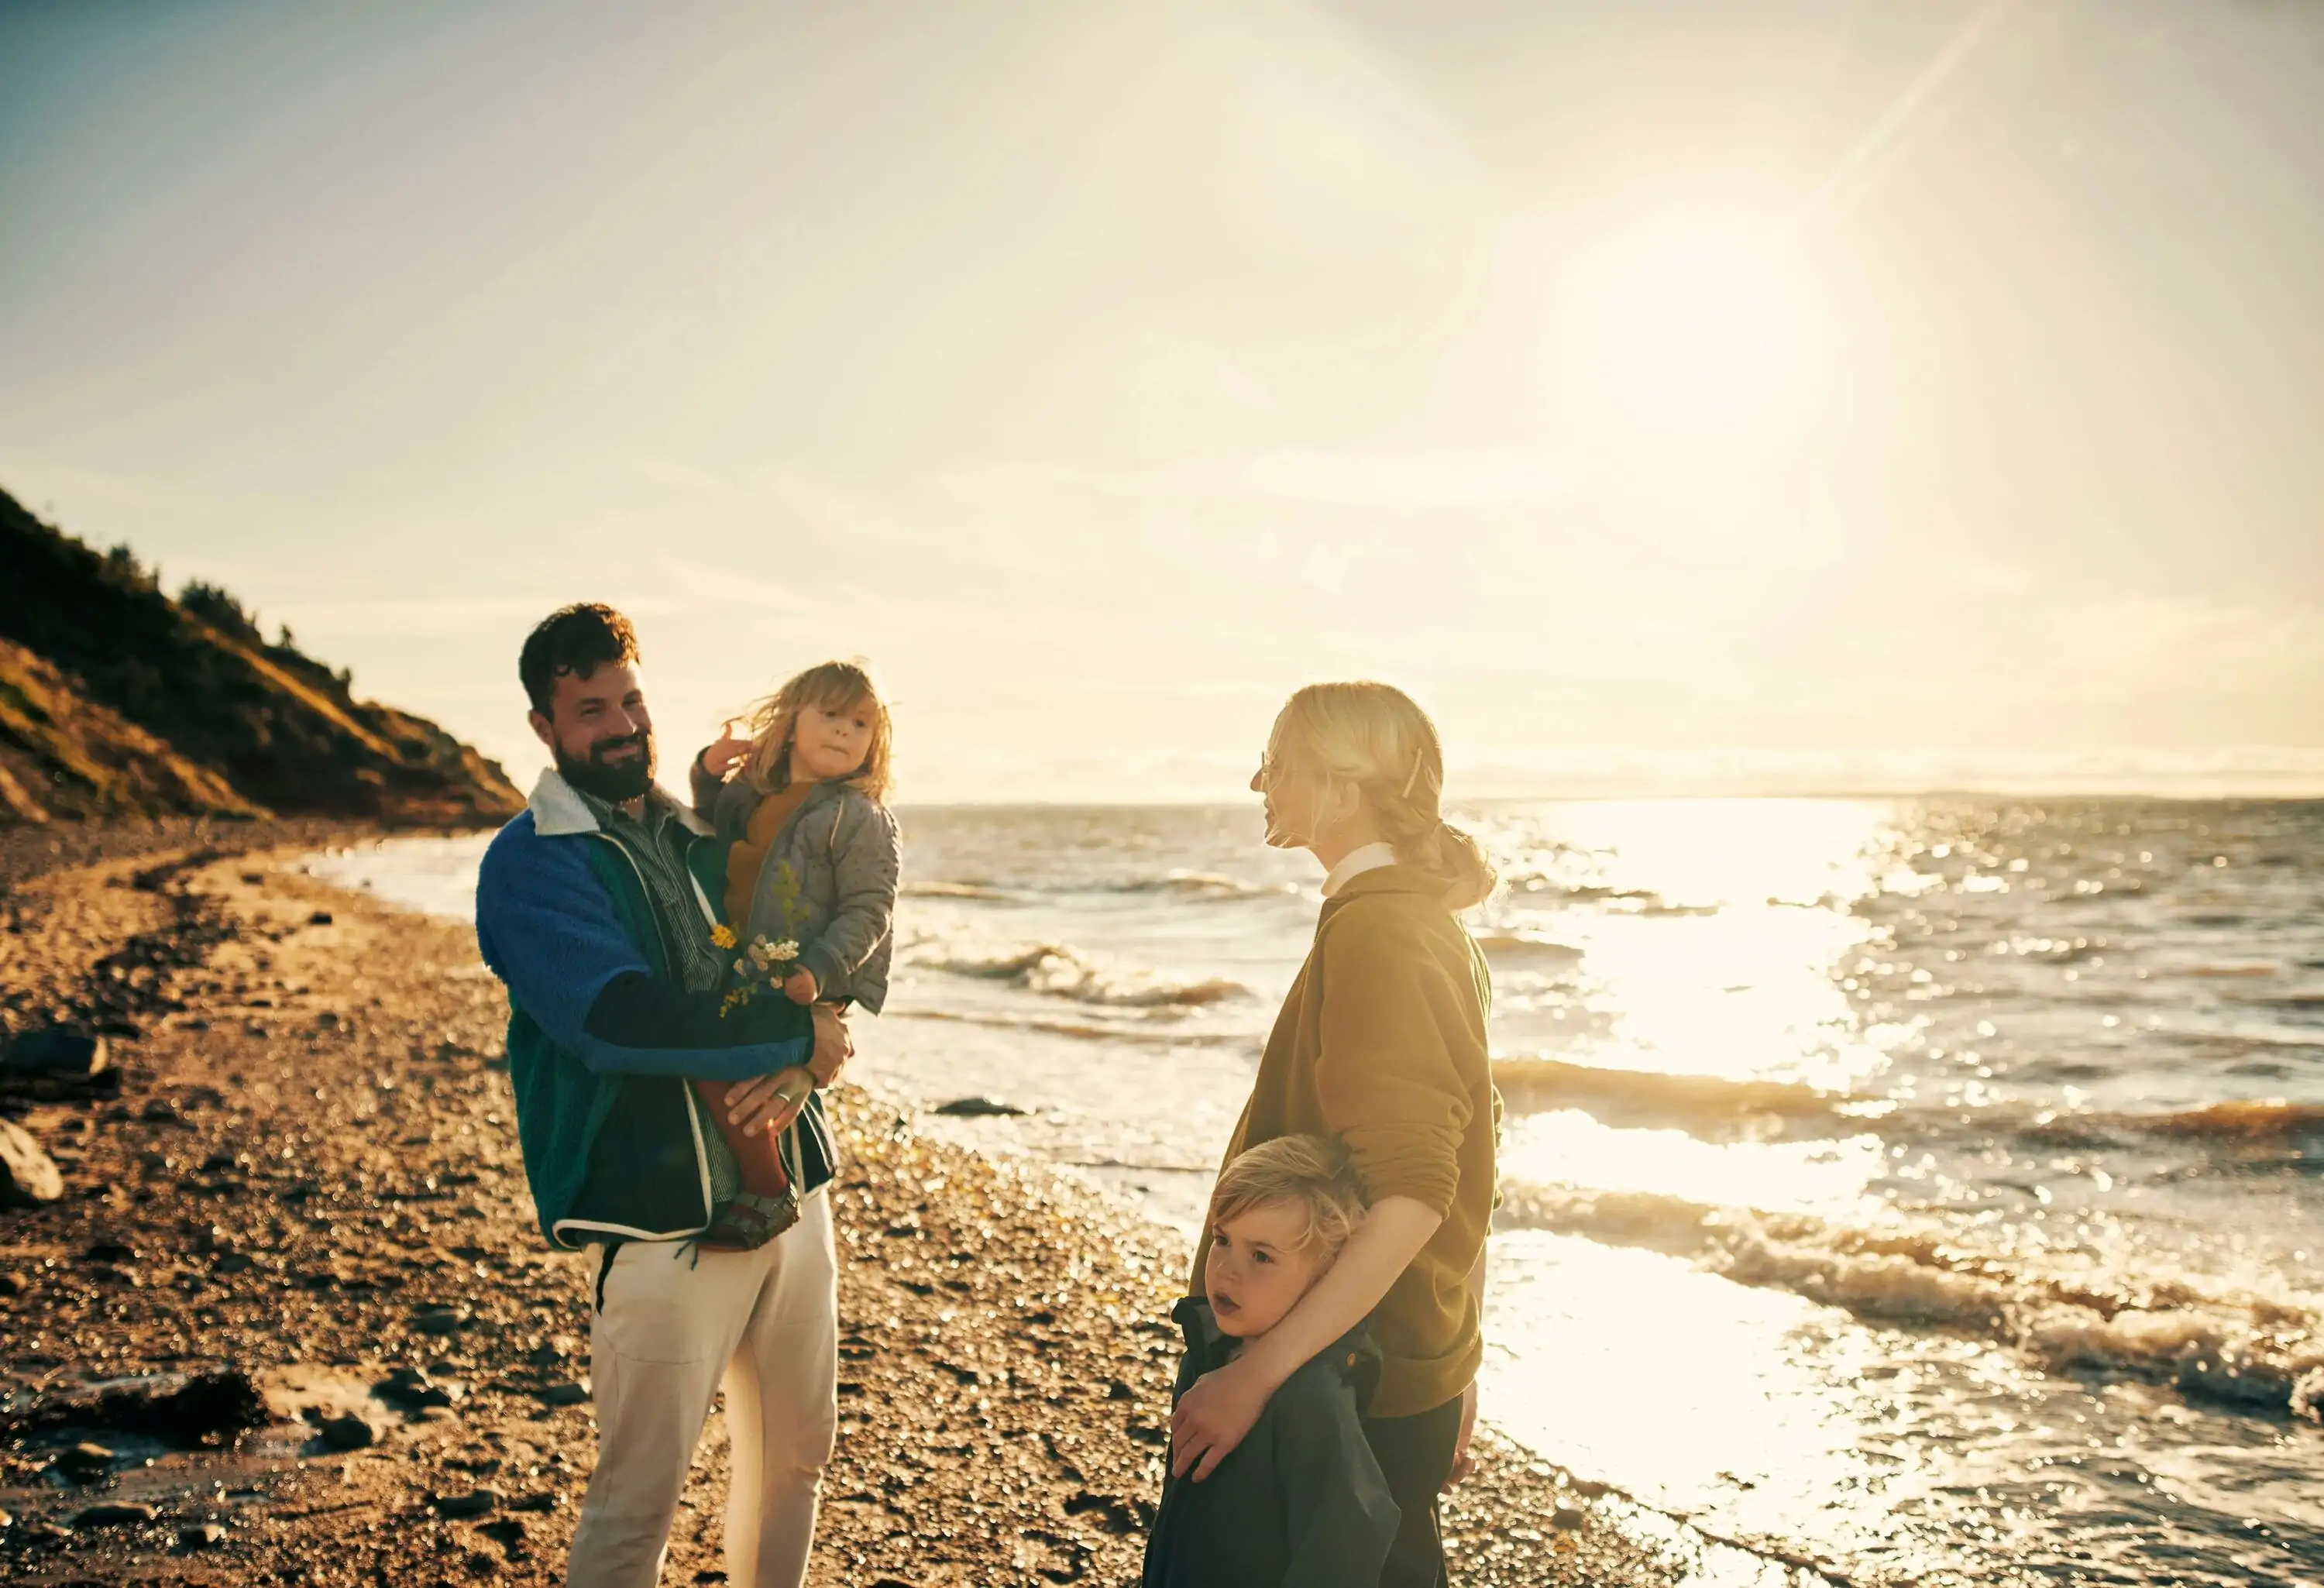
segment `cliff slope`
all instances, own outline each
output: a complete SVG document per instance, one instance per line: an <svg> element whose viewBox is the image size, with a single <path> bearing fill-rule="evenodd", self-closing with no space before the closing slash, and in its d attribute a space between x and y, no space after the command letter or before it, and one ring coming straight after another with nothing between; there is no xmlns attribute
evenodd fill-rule
<svg viewBox="0 0 2324 1588"><path fill-rule="evenodd" d="M321 815L424 826L482 826L511 816L523 802L499 767L429 722L350 695L349 678L303 654L285 635L271 645L231 595L197 583L172 599L125 547L103 553L45 523L0 491L0 824L169 815Z"/></svg>

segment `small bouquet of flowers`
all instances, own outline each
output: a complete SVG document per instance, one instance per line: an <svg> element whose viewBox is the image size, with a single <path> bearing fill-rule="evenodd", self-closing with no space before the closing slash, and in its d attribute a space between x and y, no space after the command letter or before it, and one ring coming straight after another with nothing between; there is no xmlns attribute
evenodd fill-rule
<svg viewBox="0 0 2324 1588"><path fill-rule="evenodd" d="M800 930L808 924L808 913L800 900L798 884L788 863L781 863L778 877L781 937L755 936L733 962L733 982L721 1004L722 1018L746 1005L761 992L783 992L785 982L800 971ZM723 924L712 928L712 941L720 950L733 951L741 944L737 932Z"/></svg>
<svg viewBox="0 0 2324 1588"><path fill-rule="evenodd" d="M795 939L774 942L762 936L755 937L732 963L736 980L723 998L720 1011L722 1020L746 1005L763 990L780 991L783 982L796 965L800 947ZM791 1103L802 1103L813 1087L813 1076L804 1068L787 1073L777 1093ZM739 944L737 934L722 924L712 928L712 943L722 950L733 950Z"/></svg>
<svg viewBox="0 0 2324 1588"><path fill-rule="evenodd" d="M726 993L721 1006L722 1018L746 1005L762 991L778 991L795 968L801 949L795 938L774 941L762 935L753 938L732 964L736 980ZM714 927L711 940L722 950L734 949L740 942L736 933L724 925Z"/></svg>

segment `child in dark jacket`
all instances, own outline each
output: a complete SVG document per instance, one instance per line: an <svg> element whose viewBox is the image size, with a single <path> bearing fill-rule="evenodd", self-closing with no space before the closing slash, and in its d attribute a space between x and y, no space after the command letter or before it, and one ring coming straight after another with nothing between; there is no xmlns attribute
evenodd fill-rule
<svg viewBox="0 0 2324 1588"><path fill-rule="evenodd" d="M835 660L799 673L754 709L746 736L725 735L696 755L690 775L696 808L729 844L724 916L734 931L719 941L734 954L728 1006L761 997L781 997L798 1004L858 1003L876 1013L884 1005L899 865L899 827L883 803L890 789L890 714L865 667ZM704 1240L708 1246L758 1246L783 1231L795 1214L795 1196L778 1141L763 1134L742 1135L728 1122L723 1103L729 1082L696 1080L740 1170L741 1188L721 1203Z"/></svg>
<svg viewBox="0 0 2324 1588"><path fill-rule="evenodd" d="M1378 1372L1379 1353L1360 1325L1300 1369L1277 1390L1250 1434L1205 1479L1167 1477L1145 1557L1142 1588L1368 1588L1378 1582L1400 1517L1359 1421ZM1338 1144L1310 1135L1275 1138L1237 1157L1222 1172L1212 1201L1204 1298L1187 1297L1173 1309L1188 1342L1173 1399L1281 1321L1333 1260L1364 1212L1360 1184Z"/></svg>

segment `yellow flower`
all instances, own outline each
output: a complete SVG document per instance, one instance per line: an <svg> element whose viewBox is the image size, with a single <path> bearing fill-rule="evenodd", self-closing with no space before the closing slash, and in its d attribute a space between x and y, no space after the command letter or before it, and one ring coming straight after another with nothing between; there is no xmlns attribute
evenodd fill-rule
<svg viewBox="0 0 2324 1588"><path fill-rule="evenodd" d="M722 924L714 925L711 933L711 939L717 948L725 949L734 947L738 939L731 928Z"/></svg>

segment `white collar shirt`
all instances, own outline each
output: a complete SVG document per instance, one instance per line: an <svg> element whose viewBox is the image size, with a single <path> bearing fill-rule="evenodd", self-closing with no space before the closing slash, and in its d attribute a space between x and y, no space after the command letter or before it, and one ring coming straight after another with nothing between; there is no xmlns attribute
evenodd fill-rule
<svg viewBox="0 0 2324 1588"><path fill-rule="evenodd" d="M1355 877L1366 872L1396 863L1397 856L1393 844L1383 841L1362 845L1350 852L1330 869L1322 885L1322 894L1327 898L1335 896Z"/></svg>

